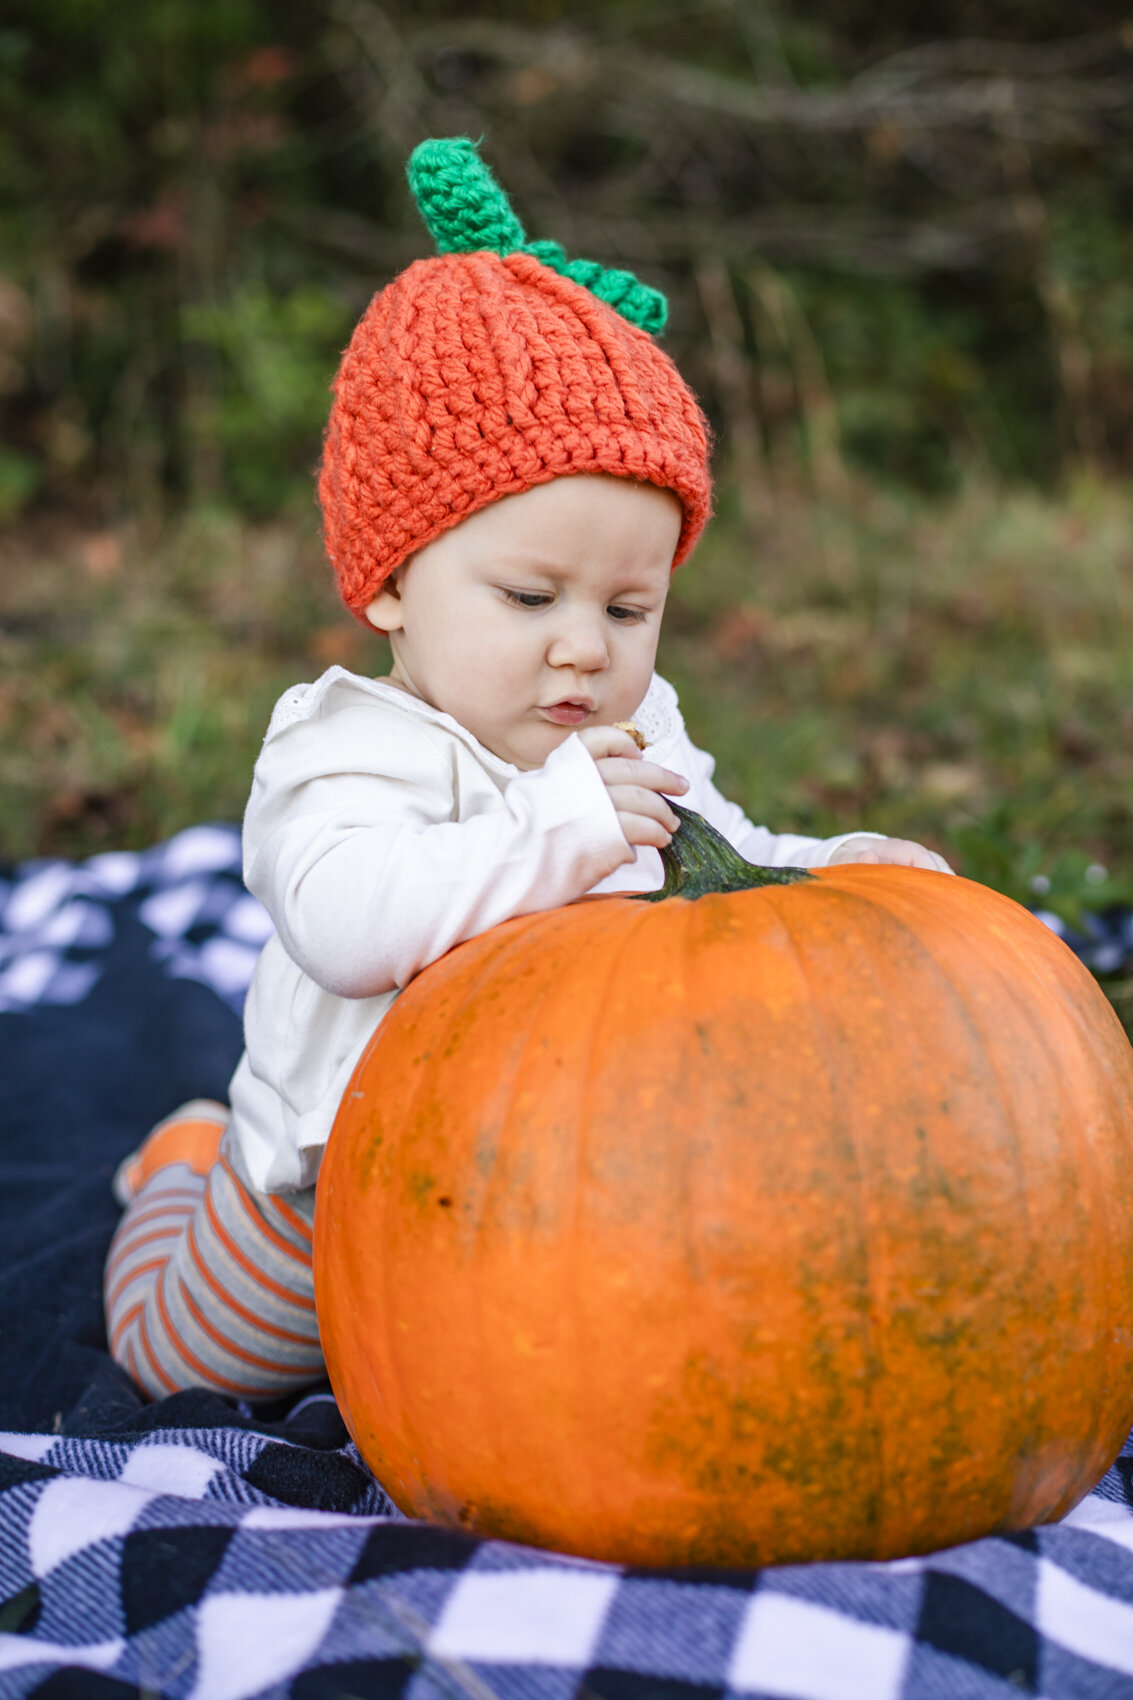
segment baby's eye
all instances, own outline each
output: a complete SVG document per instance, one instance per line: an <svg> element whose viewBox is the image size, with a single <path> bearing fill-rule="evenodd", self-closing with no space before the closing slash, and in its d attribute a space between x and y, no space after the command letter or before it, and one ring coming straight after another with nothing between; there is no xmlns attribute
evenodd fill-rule
<svg viewBox="0 0 1133 1700"><path fill-rule="evenodd" d="M553 598L547 593L524 592L512 590L505 587L504 592L505 597L511 604L527 608L536 608L548 605Z"/></svg>
<svg viewBox="0 0 1133 1700"><path fill-rule="evenodd" d="M620 623L631 623L643 621L647 616L645 610L618 605L610 605L607 609L607 613L611 618Z"/></svg>

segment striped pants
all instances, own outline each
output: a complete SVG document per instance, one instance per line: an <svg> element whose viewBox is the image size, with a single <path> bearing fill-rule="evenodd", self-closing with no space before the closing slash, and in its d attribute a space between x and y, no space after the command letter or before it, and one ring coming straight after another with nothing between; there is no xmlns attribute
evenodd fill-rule
<svg viewBox="0 0 1133 1700"><path fill-rule="evenodd" d="M227 1113L221 1105L199 1102L186 1106L156 1128L116 1177L115 1190L127 1206L111 1245L104 1276L104 1299L111 1354L153 1399L194 1385L253 1400L278 1398L325 1375L315 1312L312 1266L313 1190L284 1197L256 1193L234 1170L225 1129Z"/></svg>

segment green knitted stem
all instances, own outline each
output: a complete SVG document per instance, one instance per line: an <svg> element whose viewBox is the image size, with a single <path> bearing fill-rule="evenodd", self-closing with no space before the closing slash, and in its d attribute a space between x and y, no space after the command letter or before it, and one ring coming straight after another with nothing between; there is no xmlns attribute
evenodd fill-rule
<svg viewBox="0 0 1133 1700"><path fill-rule="evenodd" d="M525 234L511 207L508 198L478 154L476 144L467 137L425 140L414 149L407 166L409 185L439 253L471 252L487 249L504 255L524 245Z"/></svg>
<svg viewBox="0 0 1133 1700"><path fill-rule="evenodd" d="M670 805L679 818L680 824L669 845L660 851L665 871L665 884L657 891L640 894L640 901L657 902L677 895L692 901L707 894L733 892L773 885L785 885L812 878L808 870L793 867L769 868L748 863L729 842L699 815L670 801Z"/></svg>
<svg viewBox="0 0 1133 1700"><path fill-rule="evenodd" d="M591 260L569 260L560 244L552 241L528 241L505 193L480 158L476 144L467 137L426 139L412 152L407 167L408 183L439 253L461 253L488 250L503 255L522 251L589 290L629 320L651 334L660 334L667 320L667 302L664 294L641 283L631 272L605 268Z"/></svg>

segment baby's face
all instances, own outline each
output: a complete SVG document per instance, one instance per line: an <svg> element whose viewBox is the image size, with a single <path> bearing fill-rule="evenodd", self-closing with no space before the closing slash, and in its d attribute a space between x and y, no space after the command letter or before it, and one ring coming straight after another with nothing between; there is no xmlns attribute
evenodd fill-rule
<svg viewBox="0 0 1133 1700"><path fill-rule="evenodd" d="M366 610L373 625L389 633L394 654L390 679L461 723L488 749L521 769L535 769L577 728L629 719L648 690L681 520L679 500L655 486L603 475L559 477L480 510L420 550Z"/></svg>

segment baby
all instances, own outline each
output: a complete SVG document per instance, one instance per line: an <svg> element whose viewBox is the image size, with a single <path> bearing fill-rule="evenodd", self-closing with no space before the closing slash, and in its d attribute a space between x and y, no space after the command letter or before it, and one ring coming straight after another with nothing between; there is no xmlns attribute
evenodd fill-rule
<svg viewBox="0 0 1133 1700"><path fill-rule="evenodd" d="M663 300L627 274L568 260L554 243L530 243L469 141L422 143L409 176L441 254L413 265L373 299L341 361L319 483L328 551L346 607L391 639L392 667L384 679L358 677L337 666L278 702L256 768L244 826L244 876L275 922L246 1000L246 1048L231 1084L231 1109L198 1100L159 1125L115 1178L125 1213L108 1256L105 1296L112 1353L151 1397L196 1384L252 1400L280 1397L322 1376L311 1272L314 1184L335 1113L362 1050L403 986L450 948L514 916L568 903L592 892L641 892L663 883L659 853L679 824L668 797L699 811L752 862L814 866L846 861L897 862L948 872L940 857L913 843L858 832L823 841L756 828L712 784L713 760L689 741L672 688L652 671L671 571L690 554L711 507L705 426L693 395L648 332L663 320ZM634 722L646 751L619 723Z"/></svg>

